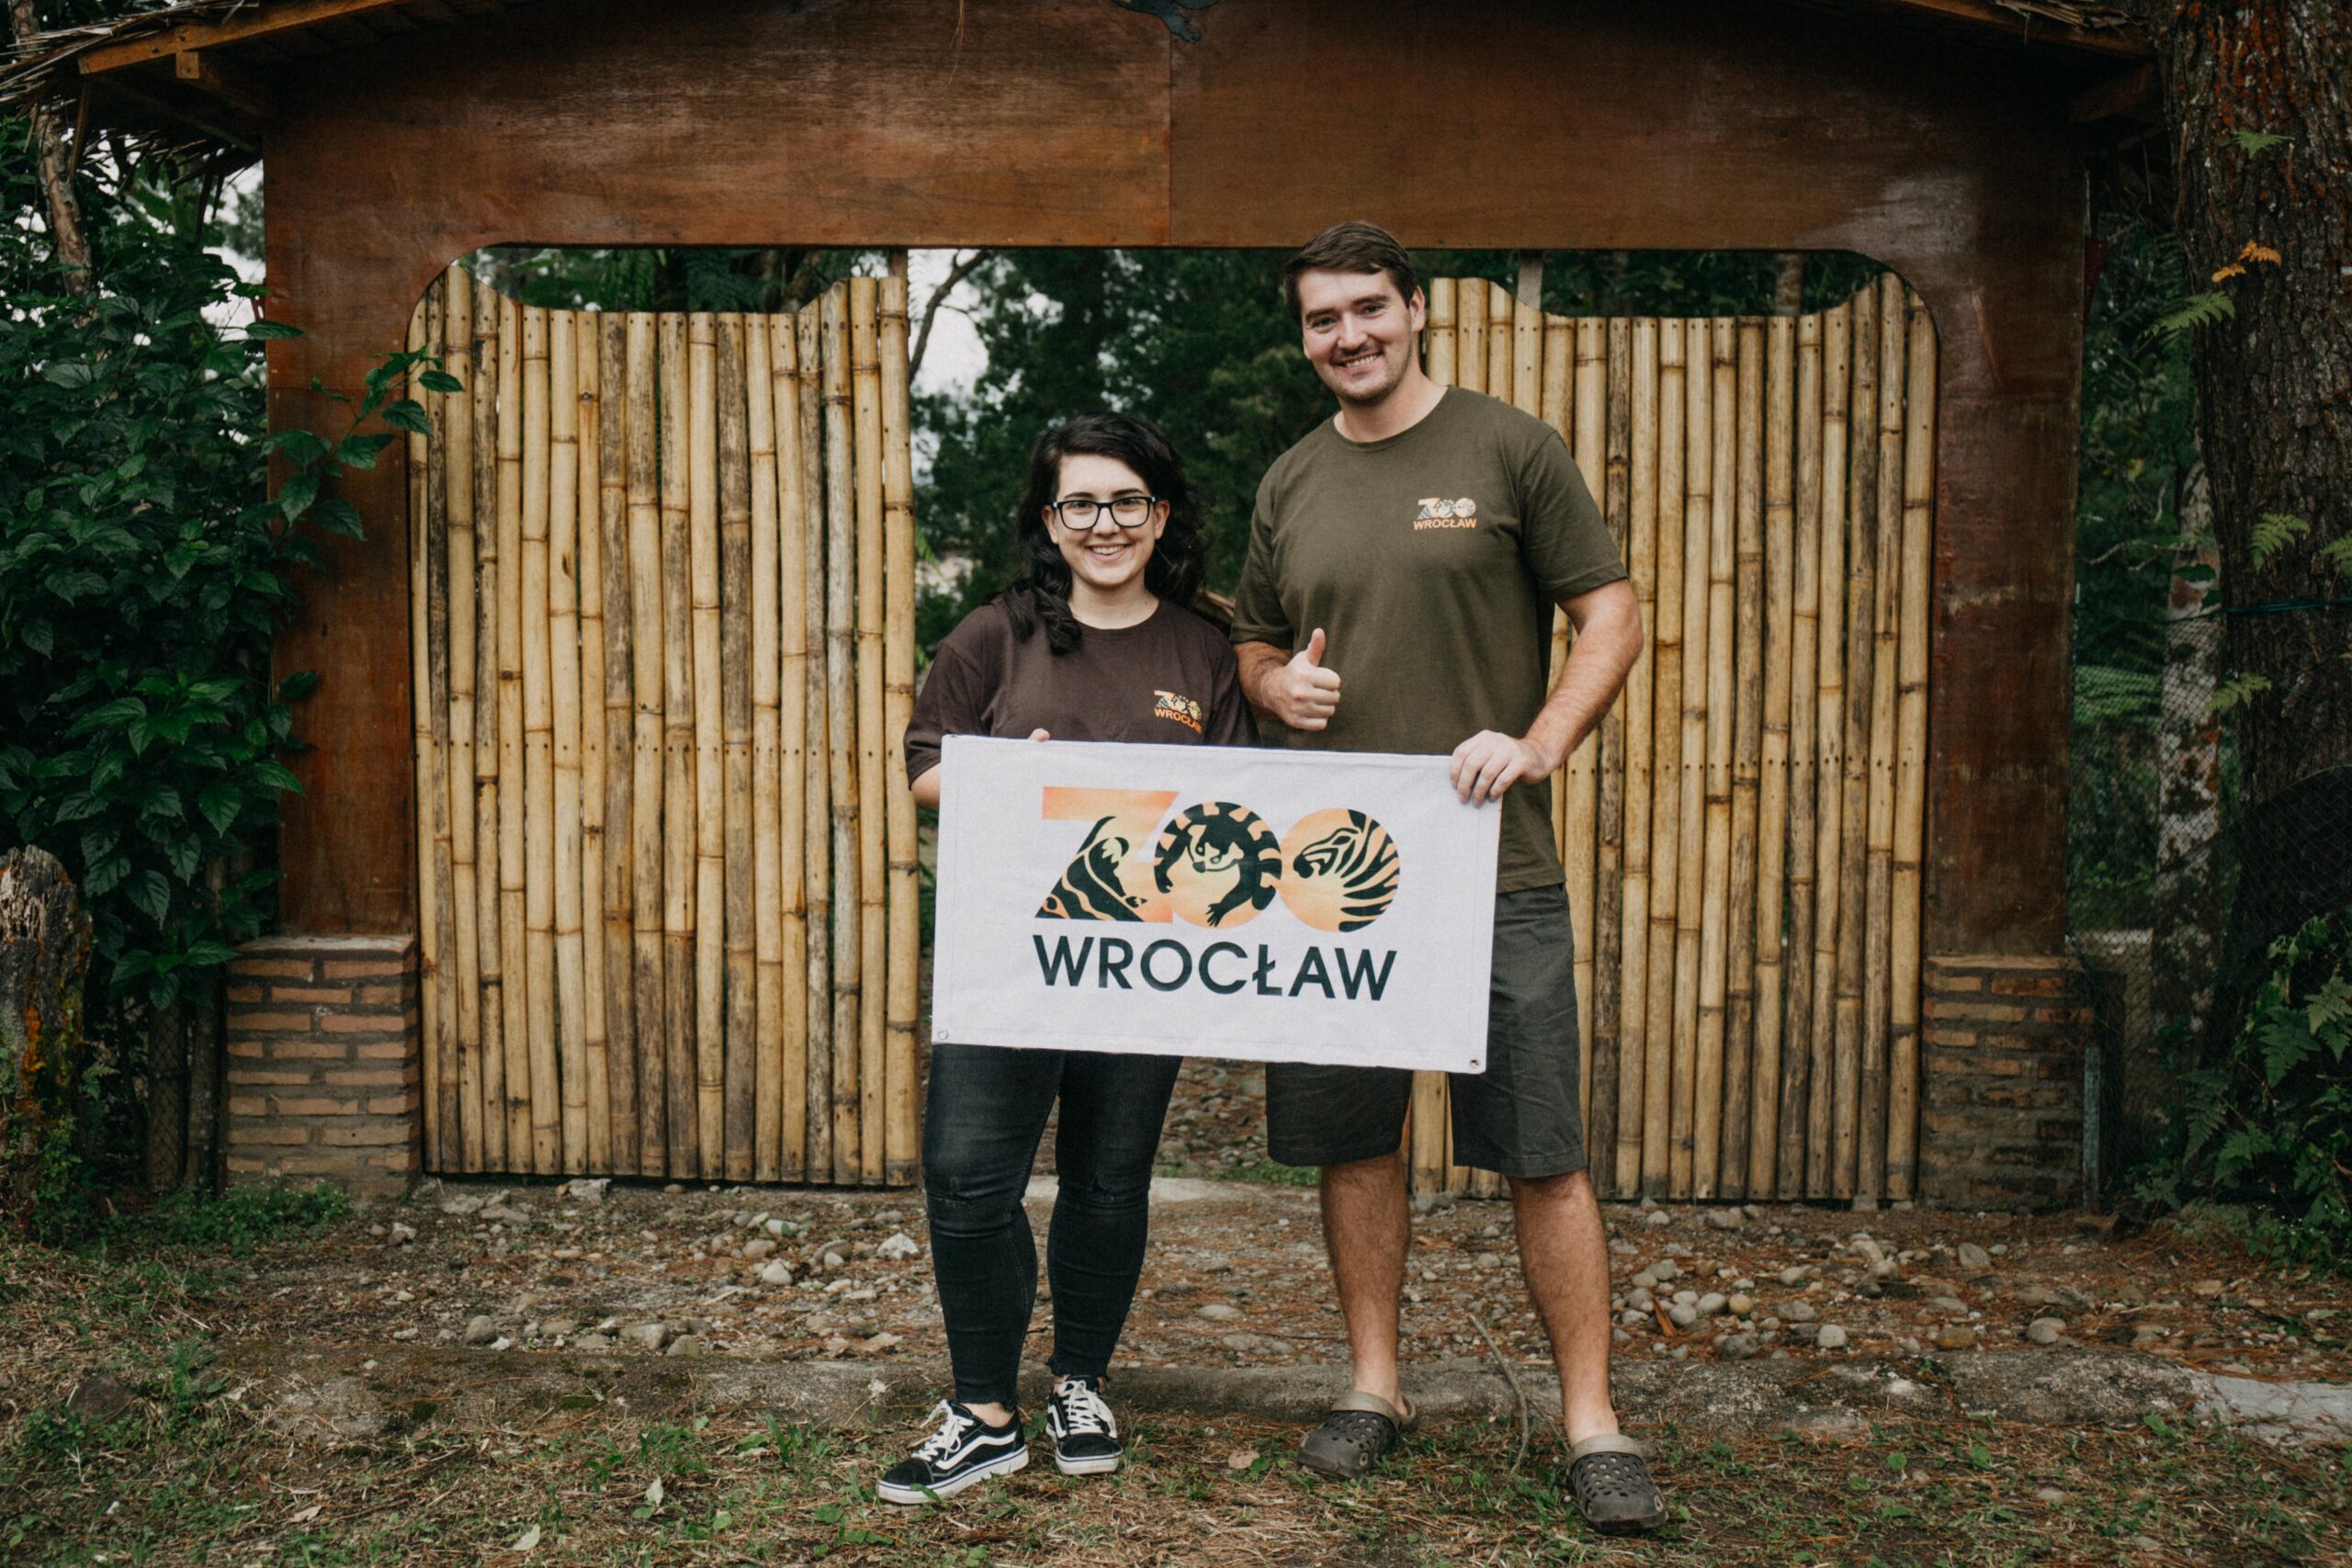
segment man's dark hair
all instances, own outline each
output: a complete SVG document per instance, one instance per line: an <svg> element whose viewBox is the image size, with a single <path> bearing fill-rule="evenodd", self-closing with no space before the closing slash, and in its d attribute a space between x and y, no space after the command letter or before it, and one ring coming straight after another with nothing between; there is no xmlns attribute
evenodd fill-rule
<svg viewBox="0 0 2352 1568"><path fill-rule="evenodd" d="M1148 419L1107 411L1081 415L1045 429L1033 446L1017 525L1022 568L1019 576L997 597L1019 641L1042 626L1051 653L1067 653L1080 645L1084 630L1069 607L1071 570L1042 517L1047 506L1057 499L1064 457L1092 454L1118 460L1135 472L1153 496L1170 507L1165 529L1145 568L1145 587L1160 600L1189 608L1204 580L1207 549L1196 503L1182 463L1160 429Z"/></svg>
<svg viewBox="0 0 2352 1568"><path fill-rule="evenodd" d="M1313 270L1361 273L1385 273L1396 287L1400 298L1408 303L1419 285L1407 251L1392 233L1368 221L1350 220L1331 225L1309 242L1287 264L1281 277L1283 299L1295 321L1302 319L1297 280L1303 273Z"/></svg>

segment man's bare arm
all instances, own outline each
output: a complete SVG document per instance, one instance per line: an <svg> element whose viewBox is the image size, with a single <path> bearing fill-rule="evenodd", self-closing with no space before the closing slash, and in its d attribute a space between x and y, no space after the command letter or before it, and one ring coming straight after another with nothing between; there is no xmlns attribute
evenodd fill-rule
<svg viewBox="0 0 2352 1568"><path fill-rule="evenodd" d="M1577 633L1563 674L1522 738L1485 730L1463 742L1453 753L1451 776L1463 799L1475 805L1498 797L1515 784L1554 774L1614 701L1642 647L1643 629L1639 607L1630 580L1620 580L1561 603Z"/></svg>

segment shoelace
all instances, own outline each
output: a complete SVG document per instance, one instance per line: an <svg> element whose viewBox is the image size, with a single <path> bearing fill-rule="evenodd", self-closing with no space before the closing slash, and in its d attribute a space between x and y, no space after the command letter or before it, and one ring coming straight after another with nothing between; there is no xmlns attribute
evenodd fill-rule
<svg viewBox="0 0 2352 1568"><path fill-rule="evenodd" d="M956 1409L943 1400L931 1414L942 1421L940 1428L918 1447L915 1457L927 1461L943 1458L956 1450L965 1433L977 1426L977 1419Z"/></svg>
<svg viewBox="0 0 2352 1568"><path fill-rule="evenodd" d="M1107 1404L1092 1388L1074 1380L1062 1384L1057 1391L1056 1396L1063 1410L1063 1426L1070 1435L1086 1434L1109 1435L1114 1431L1114 1420Z"/></svg>

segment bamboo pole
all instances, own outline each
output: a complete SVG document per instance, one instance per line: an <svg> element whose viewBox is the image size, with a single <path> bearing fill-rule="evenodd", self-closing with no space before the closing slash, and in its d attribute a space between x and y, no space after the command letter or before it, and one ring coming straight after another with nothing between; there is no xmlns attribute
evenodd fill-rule
<svg viewBox="0 0 2352 1568"><path fill-rule="evenodd" d="M1822 316L1816 313L1797 317L1792 425L1795 445L1792 604L1788 874L1788 931L1777 1195L1784 1201L1806 1197L1806 1160L1814 1046L1814 939L1816 913L1817 767L1822 466Z"/></svg>
<svg viewBox="0 0 2352 1568"><path fill-rule="evenodd" d="M743 317L729 312L717 320L716 378L719 516L718 676L722 740L724 964L723 1150L725 1173L730 1180L748 1180L754 1175L761 1043L756 986L753 712L752 612L753 561L747 347Z"/></svg>
<svg viewBox="0 0 2352 1568"><path fill-rule="evenodd" d="M555 885L556 875L551 644L550 474L553 458L548 402L548 321L545 309L526 305L523 310L522 575L524 745L526 965L532 1170L551 1175L561 1168L565 1110L556 1041Z"/></svg>
<svg viewBox="0 0 2352 1568"><path fill-rule="evenodd" d="M1601 1064L1595 1063L1594 1150L1614 1150L1624 1145L1628 1127L1638 1127L1645 1107L1647 1031L1650 871L1652 856L1655 654L1645 645L1628 674L1620 705L1623 740L1623 872L1619 1043L1613 1082L1602 1085ZM1644 628L1655 629L1658 484L1658 321L1642 317L1632 325L1630 508L1626 559ZM1632 1196L1638 1185L1638 1147L1633 1171L1621 1179L1613 1158L1602 1165L1611 1196Z"/></svg>
<svg viewBox="0 0 2352 1568"><path fill-rule="evenodd" d="M1899 1201L1916 1198L1919 1059L1921 943L1931 534L1935 496L1937 346L1934 325L1924 301L1914 293L1905 299L1908 356L1905 408L1900 586L1896 772L1892 864L1890 1043L1887 1173L1889 1196Z"/></svg>
<svg viewBox="0 0 2352 1568"><path fill-rule="evenodd" d="M782 1013L784 895L781 858L782 750L779 675L779 491L775 412L776 373L773 350L775 316L755 315L744 319L746 418L750 479L750 696L752 706L751 822L753 844L754 1065L753 1164L756 1179L775 1182L781 1175L785 1020Z"/></svg>
<svg viewBox="0 0 2352 1568"><path fill-rule="evenodd" d="M1575 323L1566 317L1547 317L1544 323L1539 415L1558 433L1572 453ZM1564 776L1548 781L1551 823L1557 852L1566 865L1568 793ZM1564 671L1569 644L1569 627L1565 613L1555 608L1547 691L1556 684Z"/></svg>
<svg viewBox="0 0 2352 1568"><path fill-rule="evenodd" d="M707 311L687 315L688 532L691 593L695 886L694 918L694 1069L699 1172L716 1179L727 1170L726 1082L728 904L726 887L727 830L722 664L716 317Z"/></svg>
<svg viewBox="0 0 2352 1568"><path fill-rule="evenodd" d="M526 819L532 779L526 764L526 607L537 586L544 605L544 577L534 578L525 542L523 312L515 301L501 299L497 492L500 552L507 572L499 602L500 714L500 924L506 1063L507 1150L512 1170L537 1170L530 999L534 992L527 902L528 873Z"/></svg>
<svg viewBox="0 0 2352 1568"><path fill-rule="evenodd" d="M777 855L780 893L780 988L777 1000L778 1076L778 1176L784 1180L804 1179L807 1170L808 942L804 830L806 807L808 534L800 412L803 393L796 313L766 317L774 385L777 525L777 710L778 750Z"/></svg>
<svg viewBox="0 0 2352 1568"><path fill-rule="evenodd" d="M1836 1127L1839 1092L1835 1045L1838 960L1840 929L1845 697L1846 508L1850 393L1852 306L1848 300L1823 313L1822 402L1819 446L1819 613L1816 715L1815 911L1805 1196L1817 1200L1833 1196L1837 1186Z"/></svg>
<svg viewBox="0 0 2352 1568"><path fill-rule="evenodd" d="M431 468L438 443L429 443L425 434L411 431L404 439L410 580L412 713L415 813L413 827L418 892L418 991L423 1160L427 1170L445 1169L444 1138L449 1130L441 1111L443 1030L454 1023L441 1005L442 938L439 905L444 884L435 857L441 762L432 676L432 646L436 627L430 564L435 542L431 536ZM437 288L429 287L412 312L405 347L415 355L428 354L437 336ZM431 417L432 396L416 389L412 393Z"/></svg>
<svg viewBox="0 0 2352 1568"><path fill-rule="evenodd" d="M1542 383L1546 317L1535 302L1515 299L1497 289L1493 297L1502 299L1510 309L1511 334L1511 400L1521 411L1540 418L1543 414Z"/></svg>
<svg viewBox="0 0 2352 1568"><path fill-rule="evenodd" d="M500 338L507 303L485 285L475 288L474 487L476 567L475 798L477 919L484 1170L514 1169L509 1160L504 965L503 840L504 816L500 796L503 716L507 702L502 651L507 597L501 592L501 560L504 543L499 502ZM519 538L507 564L519 557Z"/></svg>
<svg viewBox="0 0 2352 1568"><path fill-rule="evenodd" d="M827 631L830 593L826 549L830 511L825 491L823 311L820 303L802 309L796 321L799 385L803 497L806 741L803 828L807 940L806 1117L806 1171L808 1180L829 1179L833 1169L833 1065L831 927L830 647Z"/></svg>
<svg viewBox="0 0 2352 1568"><path fill-rule="evenodd" d="M1516 347L1514 325L1515 301L1510 288L1499 283L1489 283L1487 291L1487 314L1486 338L1487 360L1485 386L1489 394L1503 401L1516 403Z"/></svg>
<svg viewBox="0 0 2352 1568"><path fill-rule="evenodd" d="M635 983L634 777L637 761L634 737L636 680L635 635L640 591L634 581L628 491L631 414L628 406L628 321L605 313L597 318L601 430L598 457L599 521L603 607L604 838L602 842L604 983L608 1063L612 1169L628 1175L640 1172L639 1062Z"/></svg>
<svg viewBox="0 0 2352 1568"><path fill-rule="evenodd" d="M601 1174L613 1172L613 1059L605 942L606 702L603 504L602 349L605 315L581 311L572 322L577 499L576 573L579 601L579 780L581 823L580 868L583 1012L588 1063L586 1169Z"/></svg>
<svg viewBox="0 0 2352 1568"><path fill-rule="evenodd" d="M1456 364L1456 284L1453 278L1432 278L1427 286L1423 352L1425 372L1437 385L1447 386L1454 385Z"/></svg>
<svg viewBox="0 0 2352 1568"><path fill-rule="evenodd" d="M658 320L649 312L630 312L625 328L625 476L631 604L631 992L638 1048L638 1174L661 1176L670 1171L669 1044L666 931L668 846L662 832L666 779L668 660L665 635L670 585L663 581L664 544L657 465L662 445L658 415L660 376Z"/></svg>
<svg viewBox="0 0 2352 1568"><path fill-rule="evenodd" d="M1698 1074L1701 957L1705 876L1706 761L1710 641L1709 587L1713 471L1713 375L1709 327L1703 317L1685 321L1685 353L1681 721L1678 813L1682 848L1678 871L1668 1196L1686 1199L1694 1195L1698 1148Z"/></svg>
<svg viewBox="0 0 2352 1568"><path fill-rule="evenodd" d="M439 1170L462 1170L464 1076L458 1038L459 955L455 950L454 817L450 691L452 675L451 560L449 547L449 434L452 413L450 394L424 393L433 432L424 479L426 489L426 587L432 606L427 657L431 728L435 748L430 796L435 848L434 917L439 937L433 986L438 1020L439 1073L434 1097L438 1110ZM447 319L449 287L445 274L432 289L426 344L446 369L455 364Z"/></svg>
<svg viewBox="0 0 2352 1568"><path fill-rule="evenodd" d="M1731 877L1733 726L1735 716L1735 589L1737 498L1736 383L1735 328L1729 318L1713 318L1708 326L1712 365L1711 508L1708 552L1708 651L1705 685L1704 861L1700 952L1700 1006L1694 1134L1693 1198L1712 1199L1720 1193L1726 1023Z"/></svg>
<svg viewBox="0 0 2352 1568"><path fill-rule="evenodd" d="M1627 714L1623 703L1611 705L1600 720L1597 775L1593 931L1593 1028L1589 1050L1581 1054L1584 1082L1580 1101L1585 1109L1589 1146L1598 1134L1591 1123L1600 1102L1606 1100L1612 1123L1625 1000L1623 948ZM1603 515L1622 560L1630 558L1632 492L1633 322L1616 317L1608 323L1606 338L1608 358L1603 436L1605 442ZM1614 1125L1606 1129L1613 1143Z"/></svg>
<svg viewBox="0 0 2352 1568"><path fill-rule="evenodd" d="M577 567L579 487L577 355L573 312L556 310L548 319L549 652L550 705L553 775L555 1018L561 1138L555 1166L564 1171L588 1170L589 1069L582 897L582 817L580 756L582 716Z"/></svg>
<svg viewBox="0 0 2352 1568"><path fill-rule="evenodd" d="M661 558L663 671L663 1029L668 1056L665 1072L667 1172L673 1177L695 1177L705 1172L699 1077L700 970L697 961L698 868L697 720L694 641L695 575L690 493L694 450L688 321L684 314L666 312L658 317ZM723 915L713 908L709 923L716 928Z"/></svg>
<svg viewBox="0 0 2352 1568"><path fill-rule="evenodd" d="M1642 1097L1637 1118L1621 1120L1618 1193L1664 1196L1668 1190L1671 1151L1677 928L1681 858L1683 635L1683 500L1685 464L1686 322L1670 317L1658 323L1657 447L1655 617L1652 635L1652 786L1650 871Z"/></svg>
<svg viewBox="0 0 2352 1568"><path fill-rule="evenodd" d="M1757 915L1764 671L1764 603L1763 431L1764 333L1760 320L1743 318L1735 324L1736 468L1735 558L1735 657L1723 1144L1719 1190L1724 1197L1745 1199L1749 1188L1749 1146L1758 1080L1754 1078Z"/></svg>
<svg viewBox="0 0 2352 1568"><path fill-rule="evenodd" d="M1846 915L1839 932L1835 1046L1838 1085L1835 1196L1849 1199L1863 1193L1860 1157L1864 1135L1862 1008L1867 927L1868 781L1875 620L1877 446L1873 437L1878 380L1876 289L1867 287L1853 298L1850 420L1855 427L1849 442L1845 623L1846 657L1839 899Z"/></svg>
<svg viewBox="0 0 2352 1568"><path fill-rule="evenodd" d="M1776 1195L1782 1066L1792 670L1792 622L1794 582L1793 427L1795 318L1771 318L1765 345L1763 515L1766 569L1756 903L1753 1116L1750 1139L1749 1195L1759 1199Z"/></svg>
<svg viewBox="0 0 2352 1568"><path fill-rule="evenodd" d="M859 1074L860 1180L879 1186L885 1175L887 954L887 809L884 786L883 732L884 680L882 637L884 591L878 278L859 276L849 282L853 357L853 433L856 544L856 711L860 943Z"/></svg>
<svg viewBox="0 0 2352 1568"><path fill-rule="evenodd" d="M1877 1198L1886 1196L1889 1094L1891 950L1900 587L1905 502L1904 425L1905 290L1901 279L1891 272L1882 275L1879 287L1879 384L1872 633L1866 841L1866 906L1863 1000L1862 1134L1858 1190Z"/></svg>
<svg viewBox="0 0 2352 1568"><path fill-rule="evenodd" d="M470 1173L483 1170L481 959L477 870L474 747L477 662L474 419L476 381L472 279L459 265L446 274L444 322L446 367L460 382L460 389L446 397L440 430L446 450L443 471L447 535L446 565L450 683L447 721L450 739L445 806L451 827L451 926L448 943L455 980L453 1004L458 1062L458 1169Z"/></svg>
<svg viewBox="0 0 2352 1568"><path fill-rule="evenodd" d="M860 986L862 979L858 772L855 752L856 518L853 458L852 354L846 286L837 285L824 295L821 319L826 438L827 558L827 717L832 818L833 983L832 1179L837 1185L854 1185L861 1173Z"/></svg>
<svg viewBox="0 0 2352 1568"><path fill-rule="evenodd" d="M1456 284L1454 384L1467 390L1487 391L1487 336L1488 284L1484 279L1460 279Z"/></svg>
<svg viewBox="0 0 2352 1568"><path fill-rule="evenodd" d="M882 763L886 775L888 886L888 1038L885 1055L885 1180L897 1187L914 1182L920 1153L916 1037L921 944L916 807L901 760L914 701L915 533L908 355L908 284L902 253L894 253L894 269L883 284L880 308L885 594L885 705Z"/></svg>
<svg viewBox="0 0 2352 1568"><path fill-rule="evenodd" d="M1579 1040L1589 1044L1594 1039L1596 972L1600 740L1598 726L1571 754L1566 768L1564 871L1571 912L1574 949L1572 974L1577 1007ZM1586 318L1576 321L1571 410L1571 454L1589 487L1597 475L1603 478L1594 495L1604 493L1607 453L1608 329L1600 320ZM1580 1052L1580 1103L1589 1106L1591 1049Z"/></svg>

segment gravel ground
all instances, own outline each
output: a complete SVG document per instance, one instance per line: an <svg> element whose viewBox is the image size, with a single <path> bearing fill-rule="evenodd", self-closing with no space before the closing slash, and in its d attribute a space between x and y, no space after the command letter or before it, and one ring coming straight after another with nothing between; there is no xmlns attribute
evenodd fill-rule
<svg viewBox="0 0 2352 1568"><path fill-rule="evenodd" d="M398 1342L795 1358L944 1356L919 1193L619 1182L526 1185L471 1179L432 1184L404 1204L356 1215L313 1243L260 1252L234 1333L336 1344ZM2023 1217L1891 1209L1869 1214L1809 1205L1606 1207L1620 1358L1829 1358L1858 1351L1927 1355L1972 1348L2031 1354L2043 1344L2121 1345L2239 1376L2352 1382L2352 1283L2256 1267L2226 1235L2201 1237L2167 1226L2117 1241L2069 1216ZM1264 1159L1255 1067L1193 1063L1171 1112L1149 1264L1122 1351L1127 1365L1303 1365L1344 1359L1342 1323L1331 1299L1312 1190ZM1540 1359L1545 1348L1518 1279L1508 1203L1440 1201L1417 1215L1403 1320L1408 1359L1486 1354L1482 1327L1514 1359ZM1041 1360L1050 1331L1050 1303L1042 1299L1033 1333ZM1284 1177L1289 1180L1184 1180L1224 1171ZM1050 1200L1033 1194L1032 1218L1042 1234Z"/></svg>

